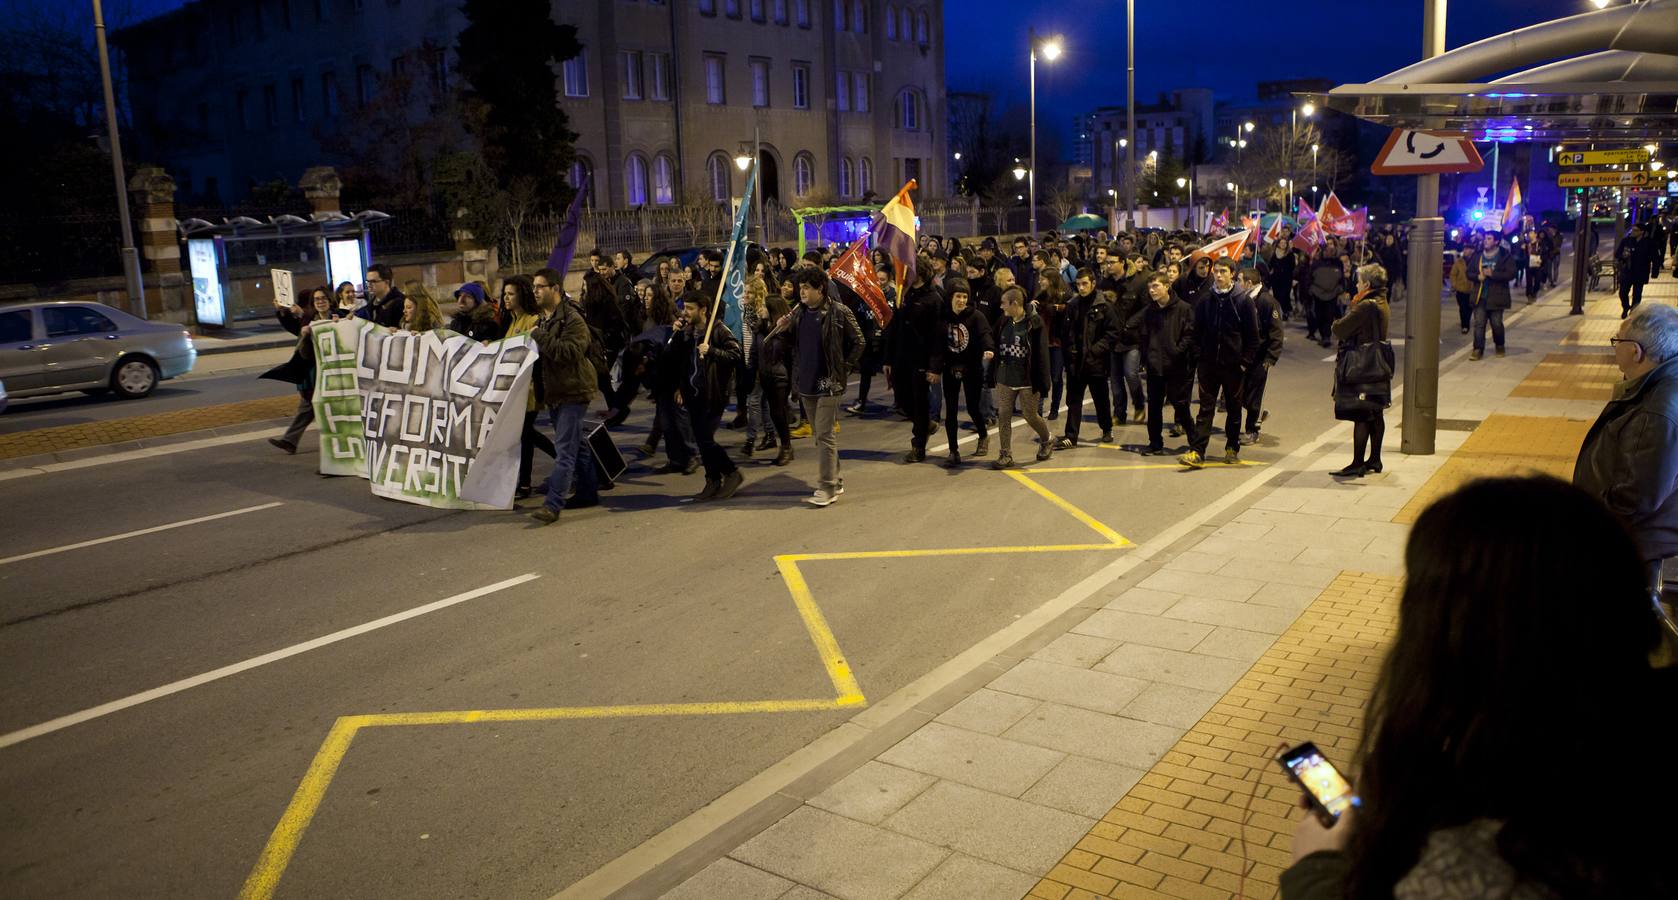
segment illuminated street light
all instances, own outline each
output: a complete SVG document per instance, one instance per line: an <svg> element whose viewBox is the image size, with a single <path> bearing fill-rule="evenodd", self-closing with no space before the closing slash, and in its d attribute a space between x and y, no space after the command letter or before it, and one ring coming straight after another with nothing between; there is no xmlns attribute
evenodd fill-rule
<svg viewBox="0 0 1678 900"><path fill-rule="evenodd" d="M1238 142L1238 147L1244 149L1248 144L1248 140L1243 139Z"/></svg>
<svg viewBox="0 0 1678 900"><path fill-rule="evenodd" d="M1658 151L1658 145L1651 143L1644 145L1643 149L1652 155Z"/></svg>
<svg viewBox="0 0 1678 900"><path fill-rule="evenodd" d="M1180 188L1184 187L1187 183L1186 178L1182 177L1177 177L1176 182L1177 186Z"/></svg>
<svg viewBox="0 0 1678 900"><path fill-rule="evenodd" d="M1234 191L1236 186L1233 182L1226 182L1226 190Z"/></svg>
<svg viewBox="0 0 1678 900"><path fill-rule="evenodd" d="M1030 143L1029 166L1030 180L1028 184L1030 199L1030 234L1034 240L1037 235L1036 203L1035 190L1036 134L1035 109L1035 72L1037 58L1040 50L1046 61L1051 62L1059 58L1063 50L1062 39L1058 36L1040 39L1032 29L1029 36ZM1016 178L1022 178L1021 169L1016 169Z"/></svg>
<svg viewBox="0 0 1678 900"><path fill-rule="evenodd" d="M1016 180L1024 180L1027 174L1027 171L1025 167L1017 165L1012 171L1013 174Z"/></svg>
<svg viewBox="0 0 1678 900"><path fill-rule="evenodd" d="M962 157L961 151L956 151L953 155L954 160L959 162Z"/></svg>
<svg viewBox="0 0 1678 900"><path fill-rule="evenodd" d="M740 171L744 172L750 167L752 160L751 155L743 151L734 158L735 164Z"/></svg>
<svg viewBox="0 0 1678 900"><path fill-rule="evenodd" d="M1309 118L1315 113L1315 104L1307 102L1303 107L1302 111L1304 116Z"/></svg>
<svg viewBox="0 0 1678 900"><path fill-rule="evenodd" d="M1255 124L1251 121L1246 121L1243 126L1246 132L1250 133L1255 129Z"/></svg>

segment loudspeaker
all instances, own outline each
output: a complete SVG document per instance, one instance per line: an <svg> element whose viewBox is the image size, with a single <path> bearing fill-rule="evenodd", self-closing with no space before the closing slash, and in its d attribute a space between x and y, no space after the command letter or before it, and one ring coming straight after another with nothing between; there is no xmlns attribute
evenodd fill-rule
<svg viewBox="0 0 1678 900"><path fill-rule="evenodd" d="M627 468L627 464L615 444L609 431L603 422L585 420L583 426L586 431L585 441L594 459L602 488L611 487Z"/></svg>

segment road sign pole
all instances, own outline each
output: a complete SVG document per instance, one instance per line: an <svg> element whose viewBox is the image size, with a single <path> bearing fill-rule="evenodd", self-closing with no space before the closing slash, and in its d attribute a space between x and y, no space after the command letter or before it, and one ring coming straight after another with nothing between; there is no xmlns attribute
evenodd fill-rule
<svg viewBox="0 0 1678 900"><path fill-rule="evenodd" d="M1439 214L1439 175L1417 176L1417 210L1411 225L1407 280L1409 295L1406 305L1406 343L1404 351L1404 380L1401 451L1406 454L1429 455L1435 452L1438 401L1440 309L1444 221ZM1446 0L1425 0L1423 59L1444 53Z"/></svg>
<svg viewBox="0 0 1678 900"><path fill-rule="evenodd" d="M1574 239L1573 279L1571 289L1571 315L1583 315L1586 285L1588 261L1590 256L1588 235L1589 223L1589 189L1585 188L1580 196L1580 205L1576 223Z"/></svg>

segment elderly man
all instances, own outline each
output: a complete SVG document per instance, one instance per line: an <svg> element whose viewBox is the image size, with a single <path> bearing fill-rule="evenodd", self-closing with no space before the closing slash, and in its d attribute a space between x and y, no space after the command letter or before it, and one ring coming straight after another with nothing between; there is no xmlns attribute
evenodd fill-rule
<svg viewBox="0 0 1678 900"><path fill-rule="evenodd" d="M1603 500L1631 529L1648 568L1652 588L1659 591L1663 561L1678 554L1678 308L1653 304L1636 308L1611 340L1617 365L1626 379L1615 386L1613 398L1588 432L1575 466L1574 483Z"/></svg>

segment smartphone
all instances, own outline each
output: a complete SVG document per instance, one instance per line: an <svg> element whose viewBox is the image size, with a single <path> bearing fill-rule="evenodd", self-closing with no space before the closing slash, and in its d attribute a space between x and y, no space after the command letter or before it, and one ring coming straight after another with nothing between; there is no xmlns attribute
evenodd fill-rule
<svg viewBox="0 0 1678 900"><path fill-rule="evenodd" d="M1361 801L1352 789L1352 785L1338 769L1326 759L1313 743L1305 742L1281 754L1278 759L1289 778L1304 789L1316 814L1325 827L1332 827L1347 808L1361 806Z"/></svg>

